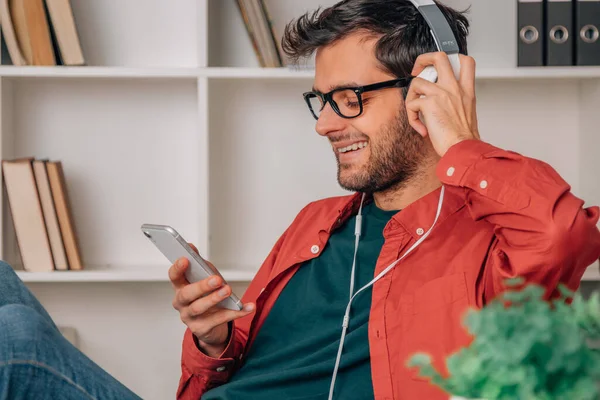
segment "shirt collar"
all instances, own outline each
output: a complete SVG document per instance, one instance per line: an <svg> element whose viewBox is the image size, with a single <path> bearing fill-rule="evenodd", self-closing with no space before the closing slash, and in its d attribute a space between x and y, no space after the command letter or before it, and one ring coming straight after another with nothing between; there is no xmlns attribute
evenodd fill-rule
<svg viewBox="0 0 600 400"><path fill-rule="evenodd" d="M439 199L441 192L441 186L412 203L394 215L384 230L384 237L397 234L399 229L402 229L410 234L416 241L429 230L434 221L437 211ZM347 197L347 201L340 206L336 211L334 209L326 223L328 235L340 226L353 215L357 214L359 209L362 196L362 193L356 193ZM465 196L463 188L446 185L441 212L437 224L441 223L444 219L461 209L465 204ZM368 204L373 201L372 195L366 194L364 204Z"/></svg>
<svg viewBox="0 0 600 400"><path fill-rule="evenodd" d="M399 224L410 234L417 240L426 232L430 229L434 222L438 207L442 187L441 186L422 197L408 206L402 211L393 216L393 220ZM441 212L436 225L439 224L459 210L465 205L465 193L464 188L445 185L444 196Z"/></svg>

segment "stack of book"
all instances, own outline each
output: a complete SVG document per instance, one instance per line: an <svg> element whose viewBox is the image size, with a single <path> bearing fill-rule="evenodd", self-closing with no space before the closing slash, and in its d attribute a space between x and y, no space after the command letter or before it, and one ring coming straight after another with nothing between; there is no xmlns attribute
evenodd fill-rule
<svg viewBox="0 0 600 400"><path fill-rule="evenodd" d="M237 0L237 4L241 14L258 60L261 67L281 67L285 65L285 62L282 49L275 33L270 15L265 4L264 0Z"/></svg>
<svg viewBox="0 0 600 400"><path fill-rule="evenodd" d="M31 158L2 160L2 170L14 227L24 269L32 272L62 270L82 270L83 267L69 202L64 172L60 161L38 160Z"/></svg>
<svg viewBox="0 0 600 400"><path fill-rule="evenodd" d="M43 66L66 65L84 65L85 63L71 7L70 0L0 0L0 21L2 28L2 35L11 60L13 65L19 66L30 65Z"/></svg>

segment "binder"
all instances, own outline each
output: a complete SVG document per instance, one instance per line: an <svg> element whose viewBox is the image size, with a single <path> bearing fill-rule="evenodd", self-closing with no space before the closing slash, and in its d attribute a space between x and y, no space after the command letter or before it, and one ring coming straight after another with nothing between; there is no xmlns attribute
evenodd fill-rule
<svg viewBox="0 0 600 400"><path fill-rule="evenodd" d="M575 25L576 35L575 50L576 56L575 65L600 65L600 0L575 0Z"/></svg>
<svg viewBox="0 0 600 400"><path fill-rule="evenodd" d="M518 22L518 53L517 62L518 66L543 66L545 62L544 25L544 10L545 8L543 0L518 0L518 5L517 10L518 14L517 18Z"/></svg>
<svg viewBox="0 0 600 400"><path fill-rule="evenodd" d="M546 11L546 60L545 65L550 66L570 66L574 64L574 53L573 4L572 0L547 0Z"/></svg>

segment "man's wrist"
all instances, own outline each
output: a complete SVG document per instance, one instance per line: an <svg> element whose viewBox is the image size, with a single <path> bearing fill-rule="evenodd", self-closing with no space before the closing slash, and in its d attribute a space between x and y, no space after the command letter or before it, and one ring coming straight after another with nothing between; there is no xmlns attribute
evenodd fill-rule
<svg viewBox="0 0 600 400"><path fill-rule="evenodd" d="M194 342L199 351L212 358L219 358L226 348L227 342L223 344L219 345L210 345L201 341L194 335Z"/></svg>
<svg viewBox="0 0 600 400"><path fill-rule="evenodd" d="M208 344L204 342L199 339L194 335L193 336L194 342L199 351L212 358L219 358L223 353L227 347L228 344L231 339L232 327L232 322L228 322L228 332L226 340L222 344L214 345Z"/></svg>
<svg viewBox="0 0 600 400"><path fill-rule="evenodd" d="M472 135L457 135L455 138L450 141L447 145L446 151L441 156L445 155L452 147L464 141L469 140L477 140L475 139L477 138Z"/></svg>

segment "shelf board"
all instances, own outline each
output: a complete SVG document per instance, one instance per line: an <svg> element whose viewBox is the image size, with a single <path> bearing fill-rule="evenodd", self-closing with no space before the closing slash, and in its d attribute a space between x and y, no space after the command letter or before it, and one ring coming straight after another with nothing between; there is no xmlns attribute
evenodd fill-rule
<svg viewBox="0 0 600 400"><path fill-rule="evenodd" d="M507 79L575 79L600 78L600 66L573 66L569 67L526 67L504 68L482 68L477 70L476 75L477 79L482 80Z"/></svg>
<svg viewBox="0 0 600 400"><path fill-rule="evenodd" d="M231 67L186 68L170 67L165 68L153 67L109 67L83 66L79 67L59 66L54 67L42 66L26 66L22 67L8 66L0 66L0 77L20 79L29 78L87 78L96 79L100 78L117 79L196 79L200 78L225 79L313 79L314 69ZM482 68L477 70L477 80L546 79L577 79L600 78L600 66L580 67L531 67L509 68Z"/></svg>
<svg viewBox="0 0 600 400"><path fill-rule="evenodd" d="M67 66L0 66L0 77L23 78L116 78L143 79L194 79L198 78L198 68L192 68L124 67Z"/></svg>
<svg viewBox="0 0 600 400"><path fill-rule="evenodd" d="M277 78L312 78L315 70L305 70L299 71L286 68L242 68L232 67L188 68L118 67L103 67L81 66L77 67L61 66L25 66L21 67L9 66L0 66L0 77L19 78L84 78L151 79L195 79L207 77L214 78L260 78L264 79Z"/></svg>
<svg viewBox="0 0 600 400"><path fill-rule="evenodd" d="M477 71L476 80L482 80L526 79L571 79L600 78L600 66L596 67L531 67L509 68L482 68ZM312 79L314 76L314 69L306 69L296 70L288 68L242 68L222 67L200 68L200 75L211 78L222 79L268 79L272 78L301 79Z"/></svg>
<svg viewBox="0 0 600 400"><path fill-rule="evenodd" d="M210 78L231 79L231 78L238 79L279 79L283 78L288 79L312 79L314 76L314 69L299 69L299 70L288 68L254 68L232 67L209 67L209 68L200 68L200 75Z"/></svg>
<svg viewBox="0 0 600 400"><path fill-rule="evenodd" d="M159 267L90 267L80 271L67 271L35 272L17 271L17 274L23 282L36 283L54 283L77 282L81 283L128 282L168 282L168 267L161 266ZM227 282L250 282L255 275L255 271L247 270L224 269L220 271Z"/></svg>

